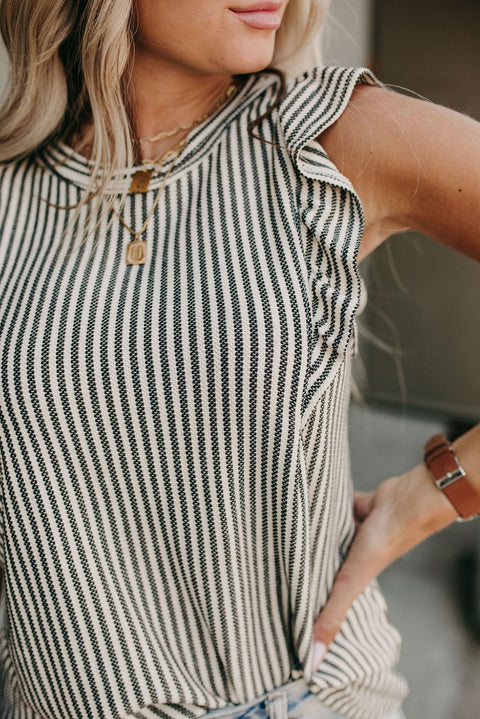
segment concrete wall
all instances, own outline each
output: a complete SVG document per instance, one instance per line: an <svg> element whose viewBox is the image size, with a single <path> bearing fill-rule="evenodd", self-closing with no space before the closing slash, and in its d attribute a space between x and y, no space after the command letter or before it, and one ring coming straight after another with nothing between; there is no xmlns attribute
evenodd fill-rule
<svg viewBox="0 0 480 719"><path fill-rule="evenodd" d="M372 30L373 0L333 0L323 39L323 55L325 63L343 66L371 66Z"/></svg>

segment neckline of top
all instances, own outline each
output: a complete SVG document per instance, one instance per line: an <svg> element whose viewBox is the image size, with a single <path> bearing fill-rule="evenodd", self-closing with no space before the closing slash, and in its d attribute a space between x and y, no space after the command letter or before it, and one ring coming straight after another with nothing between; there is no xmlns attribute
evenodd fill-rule
<svg viewBox="0 0 480 719"><path fill-rule="evenodd" d="M169 177L169 183L177 175L189 167L208 151L221 134L223 130L256 95L278 79L275 74L256 74L249 75L235 94L214 113L193 129L183 150L177 159ZM94 163L62 141L54 140L39 152L40 157L47 166L57 174L84 190L88 185ZM116 170L106 190L107 194L123 192L126 183L130 185L133 174L139 170L145 170L142 164ZM159 188L166 172L162 170L153 172L147 193Z"/></svg>

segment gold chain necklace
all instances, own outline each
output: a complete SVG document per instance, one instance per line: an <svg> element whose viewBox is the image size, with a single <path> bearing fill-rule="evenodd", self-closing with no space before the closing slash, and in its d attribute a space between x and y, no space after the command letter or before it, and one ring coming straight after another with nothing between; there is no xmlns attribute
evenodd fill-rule
<svg viewBox="0 0 480 719"><path fill-rule="evenodd" d="M179 132L189 130L202 123L218 110L222 104L234 93L237 88L237 84L234 80L228 87L225 93L211 110L201 117L187 124L180 125L169 130L160 131L155 135L151 137L141 137L137 140L141 143L149 141L153 142L173 136Z"/></svg>
<svg viewBox="0 0 480 719"><path fill-rule="evenodd" d="M237 83L234 79L230 84L224 94L215 105L212 109L199 118L189 123L180 125L169 130L160 131L155 135L151 137L139 137L137 142L141 143L149 141L152 142L171 137L180 132L190 130L202 123L217 111L233 94L237 89ZM176 149L168 151L162 155L153 159L147 159L141 160L141 164L145 166L145 169L138 170L134 173L129 190L129 192L147 192L150 181L156 166L162 164L170 158Z"/></svg>
<svg viewBox="0 0 480 719"><path fill-rule="evenodd" d="M177 148L182 149L188 138L184 138L182 141L162 155L153 159L154 160L146 159L142 160L141 163L146 169L136 171L133 176L129 190L129 192L137 192L146 193L148 190L149 184L154 171L157 165L162 165L174 156Z"/></svg>
<svg viewBox="0 0 480 719"><path fill-rule="evenodd" d="M134 239L127 244L126 253L126 265L137 265L144 264L146 260L146 241L141 239L141 237L145 231L149 221L157 205L168 178L174 166L176 161L187 141L186 137L179 142L175 149L176 152L159 188L153 204L141 229L136 231L128 225L118 211L112 208L116 215L127 230L132 234Z"/></svg>
<svg viewBox="0 0 480 719"><path fill-rule="evenodd" d="M146 193L152 175L155 168L158 164L162 164L171 159L171 163L159 188L153 204L141 229L137 232L127 224L124 219L116 209L112 209L126 229L130 232L134 239L128 243L126 251L126 265L137 265L144 264L146 260L146 241L141 239L157 205L168 178L178 157L186 144L188 139L188 134L172 148L162 155L153 159L142 160L142 165L150 164L151 168L143 170L137 170L134 174L128 191ZM237 82L232 82L222 97L211 110L200 118L187 124L178 126L169 130L161 131L153 137L140 137L138 142L153 141L173 136L179 132L189 130L203 122L216 112L221 106L237 89Z"/></svg>

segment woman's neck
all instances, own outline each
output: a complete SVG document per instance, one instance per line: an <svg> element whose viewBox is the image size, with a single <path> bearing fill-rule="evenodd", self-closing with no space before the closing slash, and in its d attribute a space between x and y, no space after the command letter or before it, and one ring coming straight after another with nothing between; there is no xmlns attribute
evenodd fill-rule
<svg viewBox="0 0 480 719"><path fill-rule="evenodd" d="M153 159L161 156L178 145L179 141L188 136L191 130L181 131L174 135L154 142L148 141L138 142L139 137L153 137L161 131L173 129L181 125L188 125L201 118L214 109L225 94L232 81L231 75L203 75L184 68L168 66L160 67L158 62L154 63L151 56L137 49L130 85L130 100L134 138L135 164L139 164L142 160ZM69 141L75 150L90 159L92 150L94 135L92 124L87 124Z"/></svg>
<svg viewBox="0 0 480 719"><path fill-rule="evenodd" d="M231 75L207 75L171 62L154 55L140 45L136 50L135 61L131 82L130 101L132 106L134 127L138 137L152 137L160 131L188 124L200 118L210 111L224 94L232 80ZM142 152L144 157L149 157L170 149L169 145L177 144L181 136L175 136L156 143L142 142Z"/></svg>

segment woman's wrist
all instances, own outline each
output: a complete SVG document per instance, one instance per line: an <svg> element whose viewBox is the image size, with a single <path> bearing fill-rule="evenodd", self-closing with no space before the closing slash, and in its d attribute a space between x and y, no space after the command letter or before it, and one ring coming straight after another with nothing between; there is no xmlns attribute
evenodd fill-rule
<svg viewBox="0 0 480 719"><path fill-rule="evenodd" d="M421 492L421 506L419 510L429 527L432 527L432 532L437 531L458 519L459 515L458 511L442 490L437 487L431 473L426 464L422 463L416 467L412 471L417 490ZM465 470L468 480L480 494L480 425L478 425L454 441L452 446L461 464ZM426 505L430 499L431 505L430 510Z"/></svg>
<svg viewBox="0 0 480 719"><path fill-rule="evenodd" d="M451 443L454 450L457 455L459 460L465 471L468 479L478 493L480 494L480 424L478 424L470 430L462 435Z"/></svg>
<svg viewBox="0 0 480 719"><path fill-rule="evenodd" d="M425 464L421 463L408 472L411 495L410 500L418 519L419 524L423 527L427 537L436 532L455 522L459 515L457 511L447 497L436 485L429 470Z"/></svg>
<svg viewBox="0 0 480 719"><path fill-rule="evenodd" d="M475 482L470 480L470 475L475 479L478 475L474 465L478 460L479 454L476 448L477 431L474 431L462 439L462 457L467 450L469 469L467 473L450 440L442 433L438 433L432 436L424 446L424 461L436 485L446 496L458 513L457 521L463 521L480 517L480 491Z"/></svg>

